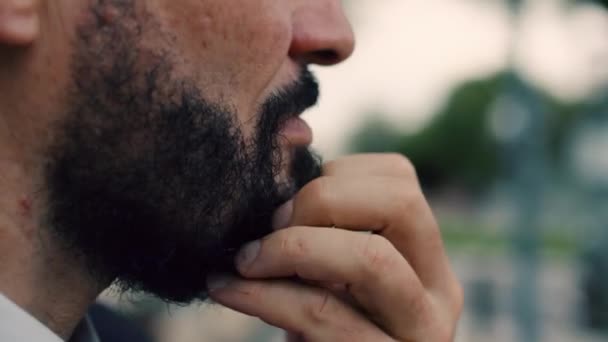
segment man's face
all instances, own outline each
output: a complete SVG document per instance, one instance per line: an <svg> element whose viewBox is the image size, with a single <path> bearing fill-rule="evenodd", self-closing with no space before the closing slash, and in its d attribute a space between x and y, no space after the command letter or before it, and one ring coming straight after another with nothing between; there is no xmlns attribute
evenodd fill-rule
<svg viewBox="0 0 608 342"><path fill-rule="evenodd" d="M43 223L63 247L81 257L98 278L117 278L125 288L148 291L170 301L187 302L205 297L207 274L233 271L232 260L239 245L270 233L273 211L306 183L320 175L319 163L307 149L311 139L309 131L295 118L318 100L318 86L306 66L311 63L334 64L352 53L352 34L342 15L339 0L88 0L74 15L74 32L71 36L60 105L51 108L52 142L45 148L48 159L43 173L47 204Z"/></svg>

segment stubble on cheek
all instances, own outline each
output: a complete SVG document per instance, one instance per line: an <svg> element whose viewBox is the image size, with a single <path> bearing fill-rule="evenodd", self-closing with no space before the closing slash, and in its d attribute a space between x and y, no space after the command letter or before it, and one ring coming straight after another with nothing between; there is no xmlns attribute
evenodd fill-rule
<svg viewBox="0 0 608 342"><path fill-rule="evenodd" d="M276 89L293 81L292 74L287 73L289 58L288 54L291 40L291 28L290 15L281 2L264 0L237 1L231 0L170 0L151 0L149 4L150 11L159 19L163 31L172 37L171 51L181 59L176 71L195 80L200 87L206 89L206 96L209 100L220 103L230 103L234 112L238 113L238 120L246 136L251 136L261 103Z"/></svg>

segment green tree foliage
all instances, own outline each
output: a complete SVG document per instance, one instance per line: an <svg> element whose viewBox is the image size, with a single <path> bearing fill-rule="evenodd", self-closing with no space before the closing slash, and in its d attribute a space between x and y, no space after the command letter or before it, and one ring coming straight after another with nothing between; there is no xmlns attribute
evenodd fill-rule
<svg viewBox="0 0 608 342"><path fill-rule="evenodd" d="M416 166L423 184L431 189L449 185L463 186L475 192L483 190L500 176L501 164L501 152L500 147L490 130L489 119L490 112L497 99L505 89L506 74L501 74L486 79L469 82L456 89L445 105L427 126L417 133L410 135L404 134L386 122L380 119L381 115L370 115L369 119L351 141L350 150L354 152L395 152L405 154ZM541 94L543 109L547 111L547 145L548 159L552 162L559 161L563 147L569 132L577 118L578 106L568 106Z"/></svg>
<svg viewBox="0 0 608 342"><path fill-rule="evenodd" d="M442 110L436 115L434 120L427 128L412 136L403 137L399 145L399 150L406 155L417 165L423 182L429 186L441 186L447 183L460 184L476 189L490 182L497 172L498 162L497 146L488 128L487 115L501 89L503 75L499 75L485 80L475 81L465 84L456 90Z"/></svg>
<svg viewBox="0 0 608 342"><path fill-rule="evenodd" d="M367 115L367 119L356 134L352 138L349 144L349 148L352 152L363 153L388 152L401 152L399 149L399 144L403 136L402 132L383 119L382 118L382 113L372 111Z"/></svg>
<svg viewBox="0 0 608 342"><path fill-rule="evenodd" d="M380 115L371 115L370 119L352 139L351 150L357 152L395 152L404 154L415 163L423 183L428 187L436 187L451 183L464 183L468 186L477 187L487 183L497 171L496 145L488 133L486 118L486 114L500 88L502 76L496 76L487 80L475 81L464 85L455 91L442 111L436 114L432 122L424 129L414 135L404 135L389 124L379 119Z"/></svg>

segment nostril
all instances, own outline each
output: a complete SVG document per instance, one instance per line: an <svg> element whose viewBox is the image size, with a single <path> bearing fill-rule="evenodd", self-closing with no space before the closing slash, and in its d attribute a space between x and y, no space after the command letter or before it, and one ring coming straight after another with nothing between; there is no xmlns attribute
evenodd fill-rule
<svg viewBox="0 0 608 342"><path fill-rule="evenodd" d="M312 56L316 61L317 63L325 65L329 65L338 63L340 61L340 57L338 53L334 50L330 49L324 49L326 50L321 50L313 52Z"/></svg>
<svg viewBox="0 0 608 342"><path fill-rule="evenodd" d="M354 33L344 14L339 6L333 6L339 4L339 1L310 1L310 6L304 6L294 19L292 31L292 40L289 52L289 57L301 63L312 64L316 64L328 66L337 64L347 59L352 53L354 49ZM320 5L330 3L333 7L328 11L326 7Z"/></svg>

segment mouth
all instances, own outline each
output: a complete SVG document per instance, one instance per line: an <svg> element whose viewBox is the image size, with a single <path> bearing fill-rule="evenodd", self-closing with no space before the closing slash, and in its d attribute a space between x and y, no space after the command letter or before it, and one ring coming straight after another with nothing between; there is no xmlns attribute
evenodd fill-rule
<svg viewBox="0 0 608 342"><path fill-rule="evenodd" d="M294 147L299 147L308 146L312 144L313 138L313 133L311 128L303 119L298 116L293 116L295 117L290 118L283 123L281 130L279 134L287 140L288 144Z"/></svg>
<svg viewBox="0 0 608 342"><path fill-rule="evenodd" d="M277 91L268 99L263 107L263 113L273 113L274 115L272 119L279 123L280 130L278 133L283 139L283 143L292 147L307 147L313 142L313 133L310 127L300 116L308 109L316 105L319 97L319 85L313 74L305 67L301 71L300 77L291 84Z"/></svg>

